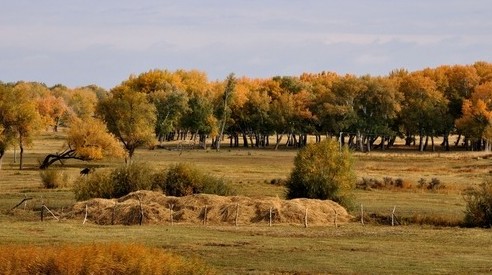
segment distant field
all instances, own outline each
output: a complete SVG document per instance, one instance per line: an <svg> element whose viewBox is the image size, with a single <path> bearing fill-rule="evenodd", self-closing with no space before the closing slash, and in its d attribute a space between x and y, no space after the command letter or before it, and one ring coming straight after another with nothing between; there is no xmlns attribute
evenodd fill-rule
<svg viewBox="0 0 492 275"><path fill-rule="evenodd" d="M42 188L37 166L45 154L60 151L63 145L63 133L55 134L49 133L35 140L33 147L25 151L25 170L18 170L18 163L14 163L13 151L9 151L4 159L0 179L0 243L33 243L45 245L78 242L135 242L164 248L186 256L198 256L226 273L302 272L357 273L481 273L492 272L492 231L477 229L441 228L414 225L393 227L380 225L361 225L355 222L337 229L333 227L305 229L299 226L247 227L151 226L99 226L88 224L82 226L80 221L38 222L37 212L16 212L14 216L5 212L26 197L33 197L27 204L27 208L37 210L43 201L50 208L60 210L74 203L73 195L69 188L48 190ZM366 212L389 216L395 206L397 217L425 216L442 217L448 219L462 219L465 206L461 193L464 188L479 184L492 173L492 166L488 154L480 152L419 152L403 148L396 150L355 153L355 168L358 179L372 178L381 180L385 177L400 178L413 186L409 189L379 190L356 190L355 195L357 208L353 212L354 217L359 214L361 203ZM173 163L182 162L194 163L200 170L228 179L240 195L253 196L276 196L284 198L285 187L271 184L271 179L286 178L292 168L296 150L283 148L279 150L223 147L219 152L212 150L178 150L178 145L171 145L167 149L137 150L134 160L148 163L157 168L164 168ZM123 160L108 160L99 162L66 161L64 165L56 164L52 169L62 169L72 180L79 176L80 168L87 167L106 169L121 164ZM421 178L428 180L438 178L447 188L436 191L415 188Z"/></svg>

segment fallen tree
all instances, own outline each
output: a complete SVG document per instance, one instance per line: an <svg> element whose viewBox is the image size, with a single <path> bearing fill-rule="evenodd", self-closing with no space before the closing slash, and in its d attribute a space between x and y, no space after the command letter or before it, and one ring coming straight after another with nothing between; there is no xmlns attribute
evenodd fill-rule
<svg viewBox="0 0 492 275"><path fill-rule="evenodd" d="M62 153L48 154L40 165L40 169L46 169L51 165L58 161L60 161L63 165L63 160L72 159L85 161L100 160L107 156L120 157L124 156L124 151L115 137L109 133L103 122L97 119L92 118L84 121L77 119L72 120L70 128L67 135L67 147Z"/></svg>

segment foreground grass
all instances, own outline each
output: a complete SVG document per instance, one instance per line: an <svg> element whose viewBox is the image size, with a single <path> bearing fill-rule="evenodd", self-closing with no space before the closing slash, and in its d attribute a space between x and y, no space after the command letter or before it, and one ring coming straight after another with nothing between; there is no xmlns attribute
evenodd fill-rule
<svg viewBox="0 0 492 275"><path fill-rule="evenodd" d="M22 222L12 221L0 223L0 244L34 244L48 246L63 244L103 243L121 242L131 244L135 243L162 249L188 257L197 257L226 274L237 273L302 272L307 273L366 274L370 273L387 274L451 274L492 273L492 231L482 229L439 228L411 226L388 227L384 226L363 226L359 224L343 225L339 228L329 227L304 228L297 226L213 227L180 225L170 226L99 226L70 222Z"/></svg>
<svg viewBox="0 0 492 275"><path fill-rule="evenodd" d="M0 274L7 274L129 274L217 274L214 270L202 263L193 259L186 259L169 253L157 248L149 248L142 245L111 243L100 243L96 244L86 244L80 245L68 244L52 246L28 245L0 245Z"/></svg>

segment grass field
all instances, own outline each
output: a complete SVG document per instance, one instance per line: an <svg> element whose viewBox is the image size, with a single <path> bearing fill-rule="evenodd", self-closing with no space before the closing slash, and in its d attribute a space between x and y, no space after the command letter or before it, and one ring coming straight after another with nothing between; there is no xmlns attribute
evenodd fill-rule
<svg viewBox="0 0 492 275"><path fill-rule="evenodd" d="M46 134L35 140L33 147L25 152L25 170L18 170L18 163L14 163L13 151L9 151L3 162L3 168L0 172L0 231L0 244L14 243L48 245L87 242L111 242L140 243L155 247L161 247L184 256L201 258L224 273L360 273L414 273L437 274L492 273L492 231L485 229L470 229L424 225L391 226L372 224L362 225L356 222L338 227L314 227L304 228L297 225L220 227L180 225L170 226L98 226L74 220L57 222L49 219L41 224L36 211L16 211L13 215L6 212L25 197L32 197L26 208L37 210L43 201L48 207L59 210L72 204L75 200L69 188L50 190L43 189L37 168L39 162L45 154L61 151L63 143L63 133L57 134ZM385 177L400 178L414 186L408 189L370 190L356 190L356 206L363 205L365 212L389 216L395 206L397 217L427 216L458 220L462 219L465 206L461 193L464 188L481 183L492 171L487 154L478 152L459 152L421 153L405 149L355 154L355 166L357 177L381 179ZM249 196L273 196L284 197L285 187L271 184L271 179L286 178L292 168L296 150L286 149L275 151L268 149L231 149L224 147L218 152L211 150L176 150L174 145L168 149L140 150L136 152L135 160L149 163L157 168L164 168L170 164L181 162L193 163L202 171L223 177L229 181L239 194ZM120 164L122 159L89 163L68 160L63 166L57 163L56 168L61 169L72 179L78 178L80 169L87 166L105 170ZM436 192L414 187L422 177L427 180L438 179L447 187ZM359 215L357 207L352 215Z"/></svg>

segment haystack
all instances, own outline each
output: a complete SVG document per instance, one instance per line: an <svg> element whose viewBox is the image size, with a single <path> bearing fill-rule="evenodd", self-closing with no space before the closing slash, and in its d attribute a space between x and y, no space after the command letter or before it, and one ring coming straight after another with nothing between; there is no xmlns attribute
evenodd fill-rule
<svg viewBox="0 0 492 275"><path fill-rule="evenodd" d="M149 191L138 191L117 199L94 199L76 203L68 214L66 218L84 218L87 204L87 217L89 221L102 225L117 224L129 225L142 223L147 224L177 223L188 224L235 225L248 225L260 223L269 223L271 214L273 224L304 224L304 220L307 215L309 225L321 226L334 224L335 218L339 224L346 223L352 218L343 207L333 201L309 199L301 199L285 200L270 197L258 198L253 198L241 196L234 196L228 197L205 194L199 194L182 197L165 196L161 193Z"/></svg>

